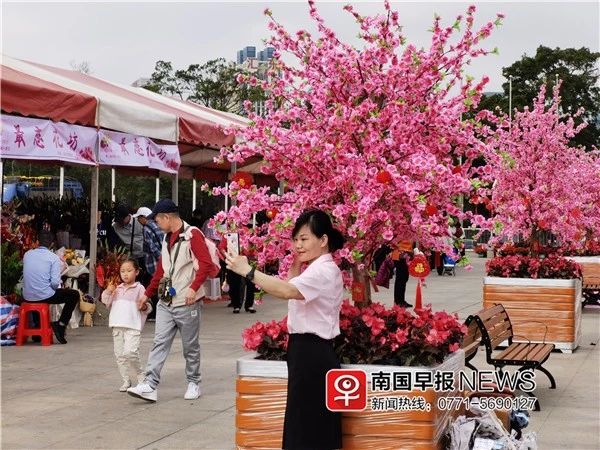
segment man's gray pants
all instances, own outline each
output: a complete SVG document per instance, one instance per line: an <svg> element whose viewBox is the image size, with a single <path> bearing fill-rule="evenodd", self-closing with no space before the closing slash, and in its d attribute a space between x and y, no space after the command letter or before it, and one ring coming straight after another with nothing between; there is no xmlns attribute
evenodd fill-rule
<svg viewBox="0 0 600 450"><path fill-rule="evenodd" d="M186 377L188 382L199 383L201 379L200 370L200 347L199 338L201 311L201 306L200 302L187 306L169 306L159 301L157 306L154 343L149 355L148 360L145 380L154 390L160 382L160 373L169 353L174 338L178 329L181 335L183 350L183 355L186 361Z"/></svg>

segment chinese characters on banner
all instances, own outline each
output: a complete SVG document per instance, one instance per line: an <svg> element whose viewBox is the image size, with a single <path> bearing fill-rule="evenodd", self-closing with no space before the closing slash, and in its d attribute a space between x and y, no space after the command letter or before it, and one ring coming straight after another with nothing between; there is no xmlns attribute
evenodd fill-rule
<svg viewBox="0 0 600 450"><path fill-rule="evenodd" d="M159 145L146 138L123 133L104 130L100 130L98 134L100 140L99 159L101 165L117 166L146 167L174 174L178 172L180 164L180 157L177 145Z"/></svg>
<svg viewBox="0 0 600 450"><path fill-rule="evenodd" d="M178 172L180 164L180 157L177 145L159 145L149 139L129 134L91 128L46 120L12 116L2 114L1 119L1 146L0 157L9 159L54 160L81 164L96 165L95 151L96 139L99 139L99 165L110 166L146 167L173 174Z"/></svg>
<svg viewBox="0 0 600 450"><path fill-rule="evenodd" d="M11 116L2 114L1 119L1 141L0 154L2 158L17 159L57 160L79 164L96 165L94 150L97 137L96 129L63 123L55 123L49 120Z"/></svg>

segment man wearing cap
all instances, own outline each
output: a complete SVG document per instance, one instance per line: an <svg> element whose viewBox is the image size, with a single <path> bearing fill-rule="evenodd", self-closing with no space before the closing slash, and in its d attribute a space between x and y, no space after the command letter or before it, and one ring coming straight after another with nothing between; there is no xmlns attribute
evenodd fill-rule
<svg viewBox="0 0 600 450"><path fill-rule="evenodd" d="M143 277L140 281L144 286L148 285L152 277L156 271L157 263L161 255L162 249L162 243L164 234L155 221L147 218L152 214L152 209L145 207L140 207L133 216L143 228L143 250L145 255L144 266L145 272ZM152 302L152 312L147 316L150 321L155 319L157 298L154 295L151 300Z"/></svg>
<svg viewBox="0 0 600 450"><path fill-rule="evenodd" d="M127 205L121 204L115 208L115 218L112 226L115 232L124 245L129 251L131 257L138 260L142 265L144 261L143 240L143 230L141 225L137 224L130 212L130 209Z"/></svg>
<svg viewBox="0 0 600 450"><path fill-rule="evenodd" d="M211 270L213 263L201 231L187 224L180 218L177 206L170 200L166 199L158 202L147 219L155 220L161 230L166 233L156 271L145 293L138 301L138 308L143 309L149 297L157 293L159 286L171 286L158 293L159 299L157 307L154 343L149 355L145 380L136 386L127 390L129 395L151 402L157 401L157 387L160 381L160 373L169 354L172 343L178 329L181 336L184 356L186 363L186 376L188 384L184 397L188 400L197 399L200 395L200 349L199 340L201 301L205 295L203 285Z"/></svg>

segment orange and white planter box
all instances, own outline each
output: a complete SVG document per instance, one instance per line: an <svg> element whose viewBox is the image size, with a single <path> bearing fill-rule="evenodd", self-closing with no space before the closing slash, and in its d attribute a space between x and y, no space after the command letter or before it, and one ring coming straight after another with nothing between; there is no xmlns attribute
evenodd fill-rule
<svg viewBox="0 0 600 450"><path fill-rule="evenodd" d="M538 342L553 343L557 349L569 354L578 347L581 339L582 282L578 279L540 279L518 278L485 277L483 289L483 307L488 308L496 304L502 304L506 310L511 321L514 336L513 341L519 342Z"/></svg>

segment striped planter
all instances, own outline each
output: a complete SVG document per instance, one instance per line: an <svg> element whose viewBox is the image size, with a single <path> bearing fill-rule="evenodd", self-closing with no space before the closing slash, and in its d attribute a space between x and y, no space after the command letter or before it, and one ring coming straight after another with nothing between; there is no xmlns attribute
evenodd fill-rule
<svg viewBox="0 0 600 450"><path fill-rule="evenodd" d="M600 286L600 256L590 256L588 257L567 257L570 259L578 263L582 267L583 279L582 281L583 285L583 289L585 289L589 286Z"/></svg>
<svg viewBox="0 0 600 450"><path fill-rule="evenodd" d="M343 449L352 450L371 448L381 450L437 450L442 448L442 437L449 419L459 412L441 411L435 406L440 395L460 395L456 393L437 393L432 390L397 391L373 392L369 389L369 399L367 409L361 412L344 413L342 417ZM281 448L287 388L287 367L285 362L256 360L252 356L237 360L236 443L238 449L259 449L264 450ZM370 399L375 396L423 396L432 406L431 411L371 411ZM464 352L460 350L451 355L440 365L427 368L366 365L342 365L343 368L364 370L368 373L384 371L455 371L455 380L458 380L458 372L464 369Z"/></svg>
<svg viewBox="0 0 600 450"><path fill-rule="evenodd" d="M581 280L511 278L491 277L485 277L483 289L483 307L488 308L498 303L502 304L507 311L513 327L514 341L554 343L556 348L569 354L578 347L581 337L581 319L582 287Z"/></svg>

